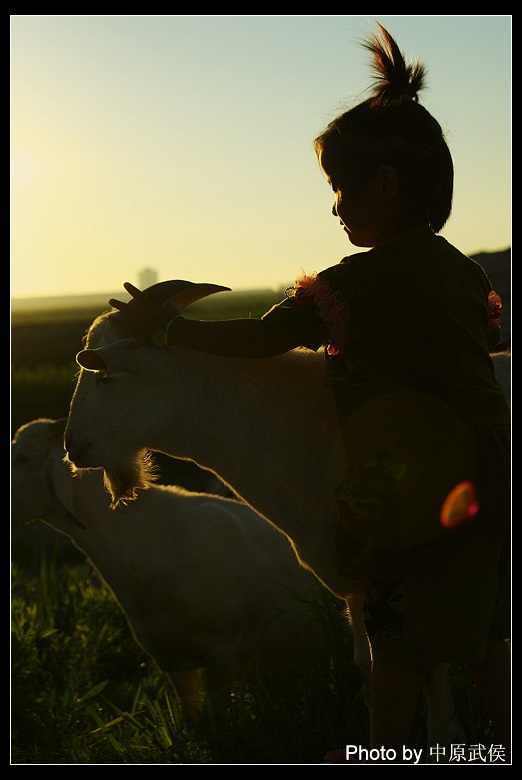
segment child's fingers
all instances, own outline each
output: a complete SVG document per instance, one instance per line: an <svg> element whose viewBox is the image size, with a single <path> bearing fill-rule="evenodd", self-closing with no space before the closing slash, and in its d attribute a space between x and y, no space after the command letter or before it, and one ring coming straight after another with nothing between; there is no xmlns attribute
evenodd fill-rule
<svg viewBox="0 0 522 780"><path fill-rule="evenodd" d="M122 302L115 299L109 299L108 303L114 308L119 309L120 311L124 309L125 308L127 304Z"/></svg>
<svg viewBox="0 0 522 780"><path fill-rule="evenodd" d="M141 298L146 297L144 293L129 282L125 282L123 286L129 294L130 294L135 298Z"/></svg>

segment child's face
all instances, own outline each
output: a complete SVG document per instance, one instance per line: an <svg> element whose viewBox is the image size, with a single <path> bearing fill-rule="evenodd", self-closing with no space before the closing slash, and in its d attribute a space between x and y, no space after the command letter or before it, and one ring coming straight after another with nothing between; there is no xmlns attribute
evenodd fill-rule
<svg viewBox="0 0 522 780"><path fill-rule="evenodd" d="M396 194L396 173L390 166L383 165L369 178L362 179L353 172L347 171L340 182L329 174L320 160L321 168L335 195L335 199L332 211L333 215L338 217L349 240L356 247L373 247L381 243L393 228L394 210L392 205Z"/></svg>
<svg viewBox="0 0 522 780"><path fill-rule="evenodd" d="M338 185L334 182L330 182L335 195L335 199L332 211L333 215L338 217L349 240L354 246L363 247L374 247L378 242L382 231L383 221L381 190L379 183L379 177L375 176L363 186L359 186L355 180L345 181L342 185Z"/></svg>

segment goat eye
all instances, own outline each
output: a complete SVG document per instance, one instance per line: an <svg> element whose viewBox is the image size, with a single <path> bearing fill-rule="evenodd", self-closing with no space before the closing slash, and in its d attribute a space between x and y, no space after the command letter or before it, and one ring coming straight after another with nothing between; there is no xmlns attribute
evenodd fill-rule
<svg viewBox="0 0 522 780"><path fill-rule="evenodd" d="M108 376L105 372L99 371L101 372L96 372L95 379L96 383L107 384L111 382L112 381L112 377Z"/></svg>

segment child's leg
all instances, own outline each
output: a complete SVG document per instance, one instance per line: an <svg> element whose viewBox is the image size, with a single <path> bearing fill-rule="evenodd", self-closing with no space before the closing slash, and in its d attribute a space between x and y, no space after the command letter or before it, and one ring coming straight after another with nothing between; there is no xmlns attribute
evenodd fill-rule
<svg viewBox="0 0 522 780"><path fill-rule="evenodd" d="M479 695L490 717L496 740L506 749L506 756L509 760L511 748L511 653L506 643L500 640L495 641L491 640L487 643L485 657L483 661L469 666L469 670Z"/></svg>
<svg viewBox="0 0 522 780"><path fill-rule="evenodd" d="M397 763L402 763L403 749L408 743L420 692L422 687L424 667L406 663L392 663L374 660L372 670L370 720L370 748L384 748L395 750L397 755Z"/></svg>

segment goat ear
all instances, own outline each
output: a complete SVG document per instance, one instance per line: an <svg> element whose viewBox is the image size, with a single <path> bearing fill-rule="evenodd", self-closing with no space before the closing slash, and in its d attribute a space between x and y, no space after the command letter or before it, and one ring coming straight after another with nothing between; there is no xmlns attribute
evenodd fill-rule
<svg viewBox="0 0 522 780"><path fill-rule="evenodd" d="M96 350L90 349L86 349L79 352L76 356L76 362L81 367L91 371L97 371L105 369L105 363Z"/></svg>
<svg viewBox="0 0 522 780"><path fill-rule="evenodd" d="M159 303L169 303L178 309L182 309L194 302L209 295L222 291L231 291L231 288L219 285L207 283L194 283L183 280L171 280L163 282L157 283L142 291Z"/></svg>

